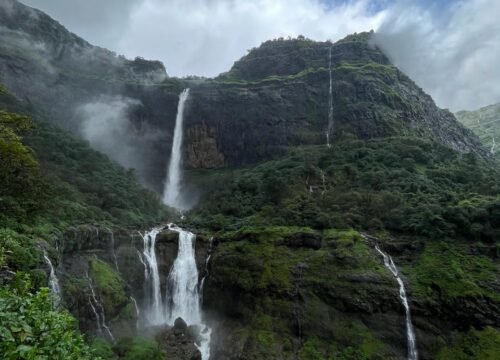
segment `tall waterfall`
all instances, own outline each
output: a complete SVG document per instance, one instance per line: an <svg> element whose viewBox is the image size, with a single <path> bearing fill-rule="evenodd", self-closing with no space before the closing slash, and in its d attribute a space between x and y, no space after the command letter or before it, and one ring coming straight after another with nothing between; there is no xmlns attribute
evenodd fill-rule
<svg viewBox="0 0 500 360"><path fill-rule="evenodd" d="M52 293L54 297L53 303L56 308L59 304L61 299L61 293L59 281L56 275L55 270L51 261L45 249L43 255L46 262L49 267L50 272L49 275L49 286Z"/></svg>
<svg viewBox="0 0 500 360"><path fill-rule="evenodd" d="M185 103L189 95L189 88L186 88L179 96L179 101L177 111L171 154L167 176L167 180L163 196L163 202L167 205L171 206L177 209L184 210L185 206L180 191L181 175L181 171L180 167L181 163L183 132L183 122Z"/></svg>
<svg viewBox="0 0 500 360"><path fill-rule="evenodd" d="M152 230L141 235L144 242L144 246L143 257L144 257L146 285L148 289L150 302L146 311L146 316L149 323L157 325L158 324L164 323L165 315L161 293L159 272L155 249L156 239L157 234L161 231L161 228L153 228Z"/></svg>
<svg viewBox="0 0 500 360"><path fill-rule="evenodd" d="M329 148L331 146L330 141L330 137L333 130L333 102L332 85L332 81L331 60L331 52L332 48L330 45L329 52L329 98L328 119L328 125L326 133L326 143Z"/></svg>
<svg viewBox="0 0 500 360"><path fill-rule="evenodd" d="M409 360L417 360L418 358L417 350L416 345L416 339L411 318L410 310L404 284L399 274L398 270L390 256L386 254L376 245L375 249L382 255L385 267L390 270L390 271L396 279L399 285L399 294L401 302L405 308L406 316L406 329L407 335L408 357Z"/></svg>

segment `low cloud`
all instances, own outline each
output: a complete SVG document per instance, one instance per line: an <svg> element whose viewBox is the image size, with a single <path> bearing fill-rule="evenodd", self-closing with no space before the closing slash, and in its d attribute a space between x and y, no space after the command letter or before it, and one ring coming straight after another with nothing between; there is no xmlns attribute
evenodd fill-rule
<svg viewBox="0 0 500 360"><path fill-rule="evenodd" d="M96 0L78 1L56 0L21 0L27 4L39 8L60 21L71 30L93 43L123 54L130 58L137 56L164 61L169 74L175 76L197 75L212 76L225 71L249 49L270 38L304 35L316 40L336 40L350 33L373 29L378 32L377 41L396 65L417 82L424 90L432 95L439 106L454 110L475 108L500 101L500 69L497 65L500 54L500 2L489 0L448 0L444 1L414 0L175 0Z"/></svg>
<svg viewBox="0 0 500 360"><path fill-rule="evenodd" d="M81 119L80 132L83 138L89 141L92 147L104 153L125 167L137 169L139 173L143 170L141 166L141 159L137 150L133 135L134 133L131 122L128 117L131 107L140 105L140 101L124 97L112 96L104 96L94 102L88 103L77 108L77 114Z"/></svg>

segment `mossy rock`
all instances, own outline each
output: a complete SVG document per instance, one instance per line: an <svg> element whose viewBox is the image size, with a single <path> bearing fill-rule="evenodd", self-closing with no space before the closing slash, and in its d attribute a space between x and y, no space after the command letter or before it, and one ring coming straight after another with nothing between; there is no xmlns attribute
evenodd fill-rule
<svg viewBox="0 0 500 360"><path fill-rule="evenodd" d="M487 327L482 330L475 330L473 329L466 333L456 333L450 345L441 349L436 356L436 360L497 360L500 356L500 331L491 327Z"/></svg>
<svg viewBox="0 0 500 360"><path fill-rule="evenodd" d="M127 305L129 301L125 291L125 284L118 273L108 264L94 256L89 259L89 275L94 282L98 293L106 314L113 316L119 314L123 307Z"/></svg>

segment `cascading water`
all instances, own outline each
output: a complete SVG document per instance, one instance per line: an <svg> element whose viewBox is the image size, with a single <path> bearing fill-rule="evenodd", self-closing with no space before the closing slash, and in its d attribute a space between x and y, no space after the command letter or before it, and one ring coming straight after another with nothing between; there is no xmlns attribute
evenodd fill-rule
<svg viewBox="0 0 500 360"><path fill-rule="evenodd" d="M114 235L113 231L110 230L111 236L110 234L111 245L110 243L111 251L111 252L116 270L119 272L118 262L115 250L115 242Z"/></svg>
<svg viewBox="0 0 500 360"><path fill-rule="evenodd" d="M169 229L177 232L179 236L178 254L170 271L168 278L167 294L168 302L168 321L171 326L178 317L182 318L188 325L198 325L201 329L201 342L197 346L201 353L203 360L209 359L210 355L210 341L211 329L202 323L201 316L200 299L198 281L198 271L195 259L194 242L196 237L193 233L169 224Z"/></svg>
<svg viewBox="0 0 500 360"><path fill-rule="evenodd" d="M146 312L146 315L149 323L157 325L164 323L165 316L162 301L160 283L160 279L155 249L156 237L161 230L161 228L153 228L152 230L141 235L144 242L144 249L143 254L145 261L145 277L149 292L149 298L150 302Z"/></svg>
<svg viewBox="0 0 500 360"><path fill-rule="evenodd" d="M115 339L112 333L106 323L104 308L100 302L99 302L94 289L92 280L87 273L88 284L91 291L91 297L89 297L89 303L93 311L96 318L97 328L98 332L102 334L103 333L102 329L104 329L110 340L114 343Z"/></svg>
<svg viewBox="0 0 500 360"><path fill-rule="evenodd" d="M376 244L375 249L382 255L385 267L390 270L390 271L396 279L399 285L399 295L402 303L405 309L406 315L406 322L408 354L408 360L417 360L418 358L417 350L416 345L416 339L411 318L410 310L405 288L404 283L399 274L398 270L393 261L391 257L383 252Z"/></svg>
<svg viewBox="0 0 500 360"><path fill-rule="evenodd" d="M181 178L180 168L182 151L183 129L183 123L185 103L189 96L189 88L186 88L179 96L179 101L177 111L172 148L167 176L167 180L163 196L163 201L165 204L180 210L184 210L185 208L184 202L181 196L180 188Z"/></svg>
<svg viewBox="0 0 500 360"><path fill-rule="evenodd" d="M332 84L331 57L331 53L332 47L330 47L329 50L329 99L328 120L328 125L326 133L326 143L327 147L331 147L330 141L330 137L333 130L333 103Z"/></svg>
<svg viewBox="0 0 500 360"><path fill-rule="evenodd" d="M158 265L155 250L156 236L163 228L155 228L141 236L144 241L144 252L138 256L145 265L145 276L151 300L146 315L149 324L158 325L163 324L174 325L175 320L180 317L189 325L194 325L200 328L200 343L196 344L202 356L202 360L208 360L210 356L210 343L211 329L202 323L202 319L198 280L199 278L195 257L194 243L195 235L171 224L167 227L179 234L178 247L178 253L170 271L168 277L165 297L162 300ZM184 107L189 95L189 89L185 89L180 95L177 112L171 155L163 197L164 203L180 211L185 210L185 205L181 195L181 163L183 128Z"/></svg>
<svg viewBox="0 0 500 360"><path fill-rule="evenodd" d="M61 293L59 281L56 275L55 270L51 261L46 251L44 251L43 255L46 262L49 267L50 272L49 275L49 286L51 291L53 295L53 304L56 308L59 304L61 299Z"/></svg>
<svg viewBox="0 0 500 360"><path fill-rule="evenodd" d="M199 286L198 293L199 291L200 304L204 303L203 302L203 292L204 284L206 279L209 274L208 267L211 256L212 249L213 243L213 238L212 236L209 240L209 246L206 259L205 262L205 266L202 279L201 280Z"/></svg>
<svg viewBox="0 0 500 360"><path fill-rule="evenodd" d="M136 300L133 296L130 296L131 301L133 302L136 314L137 321L136 322L136 328L139 329L139 326L140 310Z"/></svg>

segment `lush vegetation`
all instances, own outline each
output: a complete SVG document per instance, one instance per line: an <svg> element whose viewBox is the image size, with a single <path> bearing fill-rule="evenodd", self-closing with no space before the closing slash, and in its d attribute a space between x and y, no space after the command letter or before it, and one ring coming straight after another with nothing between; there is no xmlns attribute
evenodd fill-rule
<svg viewBox="0 0 500 360"><path fill-rule="evenodd" d="M215 229L237 228L245 224L264 224L308 226L319 229L352 227L361 229L382 230L434 238L451 237L489 242L500 235L500 208L498 170L473 154L461 155L447 148L428 141L406 137L366 141L348 140L337 143L330 149L315 147L294 150L289 156L250 168L213 175L214 190L210 192L192 217L194 224Z"/></svg>
<svg viewBox="0 0 500 360"><path fill-rule="evenodd" d="M225 302L224 293L229 287L236 294L244 294L237 309L232 309L247 325L240 336L255 346L250 352L256 356L277 357L280 351L298 353L304 359L338 359L380 359L388 357L386 344L362 324L351 312L369 311L374 296L393 298L378 278L386 276L388 289L395 287L390 275L374 252L354 229L371 233L384 241L399 241L412 248L409 260L398 260L407 279L412 298L424 301L443 301L447 299L478 298L494 302L498 300L495 283L500 273L500 268L493 257L500 237L500 183L496 164L472 154L463 155L430 141L408 137L364 141L348 139L335 143L332 147L306 147L294 149L286 156L251 167L208 172L194 171L188 175L194 180L201 177L209 184L209 189L197 208L190 214L186 225L215 232L220 243L213 259L212 272L217 273L216 285L218 298L226 309L234 305ZM289 318L303 316L301 325L305 341L299 349L293 347L292 330L298 325ZM309 240L295 246L286 239L294 236L319 239L320 246ZM291 295L297 292L300 285L300 302ZM332 310L338 306L343 309L340 313Z"/></svg>
<svg viewBox="0 0 500 360"><path fill-rule="evenodd" d="M105 359L112 360L122 359L125 360L163 360L167 359L165 352L162 350L157 342L143 338L138 337L134 338L121 338L116 344L112 345L100 339L95 339L92 345L95 354Z"/></svg>
<svg viewBox="0 0 500 360"><path fill-rule="evenodd" d="M52 252L50 246L62 230L71 225L88 223L99 224L108 227L141 227L156 223L166 214L157 197L139 185L133 173L125 170L72 135L51 125L38 114L22 106L1 86L0 91L0 351L6 359L94 359L98 357L79 333L75 319L66 311L54 308L47 286L47 275L43 264L42 247ZM129 301L124 293L122 281L116 273L100 260L92 259L90 273L106 306L112 309ZM121 358L160 358L161 352L154 343L135 341Z"/></svg>
<svg viewBox="0 0 500 360"><path fill-rule="evenodd" d="M91 354L90 347L84 342L83 338L76 329L75 319L66 311L54 310L51 297L47 288L34 289L28 277L19 275L7 286L0 287L0 351L3 359L72 359L76 360L95 359Z"/></svg>
<svg viewBox="0 0 500 360"><path fill-rule="evenodd" d="M500 332L490 327L487 327L480 331L476 330L472 330L464 334L462 333L456 334L451 345L442 349L437 355L436 360L493 360L498 358L498 352L500 348Z"/></svg>
<svg viewBox="0 0 500 360"><path fill-rule="evenodd" d="M473 131L480 138L483 143L497 159L500 159L500 153L499 149L500 141L500 104L495 104L473 111L460 111L455 114L458 120Z"/></svg>
<svg viewBox="0 0 500 360"><path fill-rule="evenodd" d="M39 115L26 109L17 102L15 98L4 92L0 96L0 114L0 209L0 226L13 228L22 231L22 226L63 228L73 224L86 223L101 223L108 226L139 227L155 223L165 215L157 197L139 185L133 173L125 170L102 154L91 149L86 143L72 135L50 124Z"/></svg>

